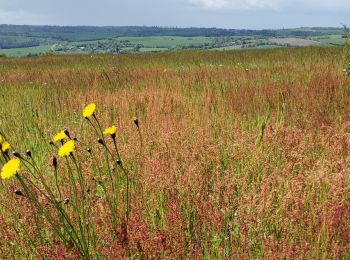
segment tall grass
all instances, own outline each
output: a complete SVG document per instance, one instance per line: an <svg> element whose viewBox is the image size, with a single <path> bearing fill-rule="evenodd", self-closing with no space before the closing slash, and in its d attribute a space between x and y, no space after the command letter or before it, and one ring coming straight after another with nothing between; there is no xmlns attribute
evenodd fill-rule
<svg viewBox="0 0 350 260"><path fill-rule="evenodd" d="M69 199L68 204L51 202L46 196L35 193L38 205L34 208L27 196L18 195L18 191L28 195L16 178L2 181L0 195L0 225L6 227L0 231L1 258L13 257L76 258L275 258L349 258L349 222L350 218L349 189L349 84L344 73L343 51L339 48L313 48L238 51L234 52L195 51L146 55L49 56L15 59L2 58L0 65L1 103L0 128L14 149L24 158L26 149L30 150L36 166L23 167L17 175L28 178L40 173L40 183L47 182L48 189L41 185L40 190L55 198ZM67 127L72 140L76 136L75 163L72 157L62 158L57 157L57 148L49 144L55 134ZM93 102L97 105L96 115L102 128L113 125L117 127L116 142L117 152L112 138L102 135L95 118L91 118L97 131L81 116L84 105ZM55 215L56 227L43 215L44 210ZM138 114L140 128L130 119ZM57 173L52 163L53 155L57 158ZM63 209L72 223L73 229L64 218ZM117 150L123 158L118 160ZM125 173L118 163L125 167Z"/></svg>

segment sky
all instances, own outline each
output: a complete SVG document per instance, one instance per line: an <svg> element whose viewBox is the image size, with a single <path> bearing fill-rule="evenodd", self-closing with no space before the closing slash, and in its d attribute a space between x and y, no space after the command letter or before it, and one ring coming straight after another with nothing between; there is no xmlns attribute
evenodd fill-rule
<svg viewBox="0 0 350 260"><path fill-rule="evenodd" d="M0 0L0 24L60 25L83 25L106 26L140 25L153 26L200 27L210 27L244 29L264 29L293 28L306 26L339 27L344 24L350 26L350 0L59 0Z"/></svg>

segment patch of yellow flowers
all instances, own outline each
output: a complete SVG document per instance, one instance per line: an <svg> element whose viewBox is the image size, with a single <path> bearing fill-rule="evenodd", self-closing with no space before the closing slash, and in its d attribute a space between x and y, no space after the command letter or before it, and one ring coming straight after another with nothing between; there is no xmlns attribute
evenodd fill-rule
<svg viewBox="0 0 350 260"><path fill-rule="evenodd" d="M111 136L116 134L117 129L116 126L112 126L110 127L105 129L103 133L105 134L103 135L111 135Z"/></svg>
<svg viewBox="0 0 350 260"><path fill-rule="evenodd" d="M83 112L83 116L87 119L88 119L93 115L96 108L96 104L92 103L88 105L87 105L84 110Z"/></svg>
<svg viewBox="0 0 350 260"><path fill-rule="evenodd" d="M4 179L8 179L14 176L19 171L20 165L20 160L17 158L9 160L2 168L1 173L1 178Z"/></svg>
<svg viewBox="0 0 350 260"><path fill-rule="evenodd" d="M16 158L7 161L3 166L0 174L2 179L8 179L16 175L20 168L20 159ZM58 153L60 157L70 156L74 152L75 148L75 143L73 140L69 140L62 145L59 149ZM91 103L84 108L83 113L84 118L89 119L94 114L96 107L95 103ZM11 145L0 136L0 153L2 152L4 153L10 149ZM69 138L65 132L61 131L53 137L53 141L56 142L63 141ZM117 131L116 125L115 127L114 125L106 129L102 132L105 135L115 136ZM137 121L137 117L134 117L133 121Z"/></svg>
<svg viewBox="0 0 350 260"><path fill-rule="evenodd" d="M10 148L10 144L6 141L4 139L1 135L0 137L0 155L3 151L3 153L7 152Z"/></svg>
<svg viewBox="0 0 350 260"><path fill-rule="evenodd" d="M75 144L73 140L69 140L71 141L68 141L63 145L59 148L59 152L58 152L60 157L63 157L71 155L75 149Z"/></svg>
<svg viewBox="0 0 350 260"><path fill-rule="evenodd" d="M56 135L54 136L53 141L56 142L58 142L66 139L69 137L64 133L66 132L62 131L60 132Z"/></svg>

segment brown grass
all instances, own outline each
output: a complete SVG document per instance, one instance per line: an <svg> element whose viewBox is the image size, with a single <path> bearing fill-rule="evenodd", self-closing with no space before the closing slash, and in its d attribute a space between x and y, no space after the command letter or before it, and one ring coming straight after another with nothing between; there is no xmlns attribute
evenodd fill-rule
<svg viewBox="0 0 350 260"><path fill-rule="evenodd" d="M97 198L94 205L100 243L98 253L103 258L212 258L349 258L350 185L349 168L350 127L349 85L342 71L342 51L335 48L304 48L296 49L225 52L187 52L144 55L91 56L46 56L37 58L1 59L0 78L1 126L11 138L11 143L21 150L29 148L44 162L48 162L53 150L49 153L47 142L60 129L67 125L80 138L94 142L87 136L88 128L81 124L81 111L86 103L95 102L98 107L98 115L104 125L117 124L121 152L132 167L137 160L137 134L130 120L135 113L139 116L144 140L144 153L141 161L142 169L138 178L143 188L133 192L133 208L127 247L122 239L112 240L105 207ZM0 200L0 225L4 227L0 233L1 258L16 257L33 257L28 244L16 221L30 225L31 215L27 202L12 194L16 182L1 183ZM49 258L76 258L74 249L65 250L61 243L47 234L39 250ZM21 212L17 220L10 216L6 209Z"/></svg>

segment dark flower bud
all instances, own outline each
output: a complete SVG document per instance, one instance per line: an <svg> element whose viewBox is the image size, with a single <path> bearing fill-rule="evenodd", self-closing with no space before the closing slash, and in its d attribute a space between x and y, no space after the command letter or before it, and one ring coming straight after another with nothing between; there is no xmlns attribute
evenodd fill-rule
<svg viewBox="0 0 350 260"><path fill-rule="evenodd" d="M89 187L87 190L87 193L91 193L89 192L91 191Z"/></svg>
<svg viewBox="0 0 350 260"><path fill-rule="evenodd" d="M57 168L58 164L57 158L54 156L52 160L52 164L55 169Z"/></svg>
<svg viewBox="0 0 350 260"><path fill-rule="evenodd" d="M55 146L54 142L52 141L50 141L49 144Z"/></svg>
<svg viewBox="0 0 350 260"><path fill-rule="evenodd" d="M117 160L117 164L120 165L122 165L122 162L119 160Z"/></svg>
<svg viewBox="0 0 350 260"><path fill-rule="evenodd" d="M70 134L68 128L65 128L64 131L64 132L71 140Z"/></svg>
<svg viewBox="0 0 350 260"><path fill-rule="evenodd" d="M73 139L74 141L78 141L78 140L75 136Z"/></svg>
<svg viewBox="0 0 350 260"><path fill-rule="evenodd" d="M22 191L16 189L14 192L17 196L24 196L24 193L23 195Z"/></svg>
<svg viewBox="0 0 350 260"><path fill-rule="evenodd" d="M70 201L67 197L64 201L64 204L67 204L65 205L69 204Z"/></svg>
<svg viewBox="0 0 350 260"><path fill-rule="evenodd" d="M90 149L89 147L87 150L88 153L91 153L92 151L91 147Z"/></svg>
<svg viewBox="0 0 350 260"><path fill-rule="evenodd" d="M14 151L12 153L14 157L16 157L21 159L23 157L18 153L20 152Z"/></svg>
<svg viewBox="0 0 350 260"><path fill-rule="evenodd" d="M137 117L135 117L137 116L133 117L133 121L136 126L139 127L139 121Z"/></svg>
<svg viewBox="0 0 350 260"><path fill-rule="evenodd" d="M31 158L32 156L32 154L30 150L28 148L26 151L26 155Z"/></svg>
<svg viewBox="0 0 350 260"><path fill-rule="evenodd" d="M103 140L100 138L98 138L97 141L99 143L102 145L105 145Z"/></svg>

